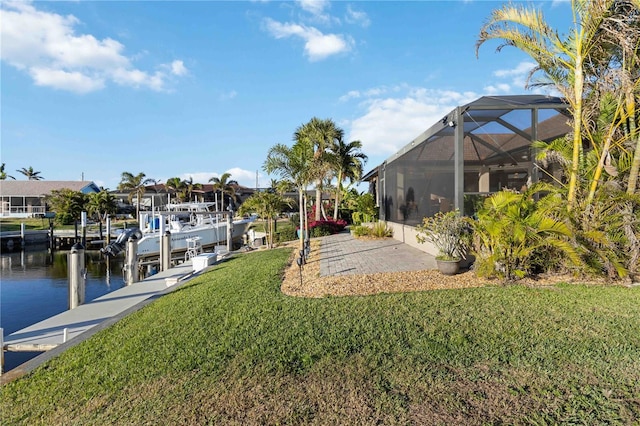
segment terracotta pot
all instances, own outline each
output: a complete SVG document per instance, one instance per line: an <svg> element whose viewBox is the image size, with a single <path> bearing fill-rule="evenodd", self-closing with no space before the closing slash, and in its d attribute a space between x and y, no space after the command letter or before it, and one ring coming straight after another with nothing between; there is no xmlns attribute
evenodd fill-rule
<svg viewBox="0 0 640 426"><path fill-rule="evenodd" d="M437 266L440 272L445 275L454 275L458 273L460 269L460 260L444 260L436 259Z"/></svg>

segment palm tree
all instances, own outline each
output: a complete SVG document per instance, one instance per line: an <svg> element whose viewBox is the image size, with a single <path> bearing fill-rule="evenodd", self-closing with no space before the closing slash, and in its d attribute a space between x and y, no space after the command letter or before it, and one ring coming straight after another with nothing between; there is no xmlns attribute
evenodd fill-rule
<svg viewBox="0 0 640 426"><path fill-rule="evenodd" d="M269 174L276 173L282 178L292 183L298 191L299 197L299 207L300 217L299 228L300 250L304 250L305 224L305 191L307 187L312 180L311 172L311 168L313 161L313 144L306 138L299 138L291 148L283 144L276 144L268 152L263 168Z"/></svg>
<svg viewBox="0 0 640 426"><path fill-rule="evenodd" d="M242 204L240 212L247 213L254 212L267 221L268 247L273 248L273 235L275 231L274 221L286 206L291 206L293 200L289 198L283 197L280 193L265 191L260 191L253 194Z"/></svg>
<svg viewBox="0 0 640 426"><path fill-rule="evenodd" d="M146 190L145 185L149 183L150 179L145 179L146 174L142 173L135 175L129 172L123 172L121 176L121 181L118 186L118 190L123 191L129 191L128 200L131 203L134 196L136 196L136 217L139 221L139 216L141 200Z"/></svg>
<svg viewBox="0 0 640 426"><path fill-rule="evenodd" d="M560 91L569 104L573 114L573 139L569 178L567 201L568 210L572 209L576 201L578 178L582 156L583 117L583 98L585 94L585 60L590 57L602 36L601 26L614 0L572 0L572 9L574 26L565 38L546 23L540 11L524 5L510 3L494 11L482 28L476 46L476 56L481 45L492 39L503 40L497 51L506 46L513 46L523 51L537 62L537 66L532 72L530 77L540 71L544 78L535 85L552 85Z"/></svg>
<svg viewBox="0 0 640 426"><path fill-rule="evenodd" d="M309 122L298 127L295 132L294 137L296 141L305 141L311 143L314 149L313 164L311 167L311 171L316 184L316 200L315 219L320 221L323 185L331 168L331 162L330 158L327 154L327 150L334 144L336 140L342 138L344 132L330 119L323 120L313 117Z"/></svg>
<svg viewBox="0 0 640 426"><path fill-rule="evenodd" d="M12 176L7 174L5 171L5 163L2 163L0 167L0 180L5 180L8 178L15 180L15 177Z"/></svg>
<svg viewBox="0 0 640 426"><path fill-rule="evenodd" d="M362 144L360 141L353 141L346 144L340 136L330 148L331 153L334 161L334 170L336 173L337 180L334 213L334 220L338 220L338 209L340 201L340 196L342 189L342 182L347 179L351 184L359 180L363 172L363 166L366 162L368 158L365 154L361 152Z"/></svg>
<svg viewBox="0 0 640 426"><path fill-rule="evenodd" d="M186 201L190 202L192 196L195 191L203 189L202 188L202 184L193 182L193 177L191 177L187 180L183 180L184 188L184 194Z"/></svg>
<svg viewBox="0 0 640 426"><path fill-rule="evenodd" d="M165 184L166 188L173 191L175 196L179 202L185 201L182 198L184 193L184 189L185 183L183 180L178 177L173 177L166 180Z"/></svg>
<svg viewBox="0 0 640 426"><path fill-rule="evenodd" d="M88 196L88 201L86 207L89 214L95 216L102 222L108 214L115 214L117 211L117 201L115 197L106 190L102 189L100 192L94 193L90 193Z"/></svg>
<svg viewBox="0 0 640 426"><path fill-rule="evenodd" d="M34 170L30 165L30 167L17 170L20 173L27 177L28 180L43 180L44 178L40 175L41 171L34 171Z"/></svg>
<svg viewBox="0 0 640 426"><path fill-rule="evenodd" d="M213 187L214 191L219 191L221 194L221 210L224 210L224 202L225 194L229 196L229 198L237 201L236 188L238 184L236 180L229 180L231 174L227 172L218 177L213 177L208 181L213 183Z"/></svg>

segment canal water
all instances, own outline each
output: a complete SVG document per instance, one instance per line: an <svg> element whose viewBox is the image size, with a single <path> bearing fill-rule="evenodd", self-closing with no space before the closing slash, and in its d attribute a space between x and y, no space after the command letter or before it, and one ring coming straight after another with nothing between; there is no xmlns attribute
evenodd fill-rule
<svg viewBox="0 0 640 426"><path fill-rule="evenodd" d="M5 336L60 313L68 309L68 283L67 260L68 251L49 252L46 248L28 247L24 250L10 253L0 253L0 325ZM85 303L124 286L122 270L123 258L105 259L99 251L85 251L85 265L87 270L85 292ZM27 353L5 352L5 365L3 371L7 371L38 355L40 353Z"/></svg>

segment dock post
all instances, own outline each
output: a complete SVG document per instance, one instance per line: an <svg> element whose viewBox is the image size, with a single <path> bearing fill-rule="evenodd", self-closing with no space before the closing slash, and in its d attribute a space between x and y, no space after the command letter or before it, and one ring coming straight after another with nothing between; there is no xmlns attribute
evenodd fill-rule
<svg viewBox="0 0 640 426"><path fill-rule="evenodd" d="M230 209L227 215L227 253L231 253L233 247L232 246L233 227L232 220L232 214L234 213Z"/></svg>
<svg viewBox="0 0 640 426"><path fill-rule="evenodd" d="M0 328L0 374L1 376L4 370L4 333L3 328Z"/></svg>
<svg viewBox="0 0 640 426"><path fill-rule="evenodd" d="M109 245L111 242L111 219L110 215L107 215L106 220L106 245Z"/></svg>
<svg viewBox="0 0 640 426"><path fill-rule="evenodd" d="M25 223L21 223L20 229L21 247L24 247L25 245Z"/></svg>
<svg viewBox="0 0 640 426"><path fill-rule="evenodd" d="M160 251L160 270L165 271L171 268L171 234L168 230L162 236Z"/></svg>
<svg viewBox="0 0 640 426"><path fill-rule="evenodd" d="M85 248L86 246L86 241L87 221L87 212L82 210L81 214L81 218L82 236L82 244Z"/></svg>
<svg viewBox="0 0 640 426"><path fill-rule="evenodd" d="M126 285L130 285L134 283L139 281L138 265L137 246L137 240L133 238L129 238L126 248Z"/></svg>
<svg viewBox="0 0 640 426"><path fill-rule="evenodd" d="M84 248L81 244L75 244L71 249L68 255L69 296L69 309L73 309L80 305L84 304L85 294L85 281L86 273L85 269Z"/></svg>

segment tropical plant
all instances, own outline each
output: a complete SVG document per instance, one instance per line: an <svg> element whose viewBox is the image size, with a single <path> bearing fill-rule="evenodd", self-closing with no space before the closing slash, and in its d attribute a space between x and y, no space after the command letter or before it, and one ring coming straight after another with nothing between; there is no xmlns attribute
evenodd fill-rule
<svg viewBox="0 0 640 426"><path fill-rule="evenodd" d="M343 140L342 135L340 135L329 148L332 156L334 170L337 180L335 196L334 214L333 216L336 221L338 218L338 212L340 201L340 195L342 191L342 184L346 179L351 183L358 181L362 175L363 171L363 166L366 162L368 158L365 154L361 152L362 144L360 141L353 141L346 144Z"/></svg>
<svg viewBox="0 0 640 426"><path fill-rule="evenodd" d="M364 222L375 222L378 218L378 212L373 195L369 193L363 193L359 194L352 194L349 198L348 204L352 211L352 220L353 224L358 225Z"/></svg>
<svg viewBox="0 0 640 426"><path fill-rule="evenodd" d="M49 210L55 212L55 221L60 224L67 225L72 224L81 218L81 213L85 210L85 206L87 202L87 196L81 192L66 188L58 190L54 190L45 198L46 202L49 206Z"/></svg>
<svg viewBox="0 0 640 426"><path fill-rule="evenodd" d="M293 200L277 193L264 191L255 192L242 203L239 210L241 214L256 213L267 222L268 249L273 247L274 233L275 231L274 222L281 213L283 209L292 205Z"/></svg>
<svg viewBox="0 0 640 426"><path fill-rule="evenodd" d="M313 180L316 182L316 203L321 206L322 200L322 193L324 188L324 184L332 167L332 160L327 150L339 139L342 139L344 132L330 119L320 119L314 116L309 122L298 127L294 134L295 141L304 141L311 144L314 150L312 164L309 171ZM317 208L315 211L315 220L320 220L322 208Z"/></svg>
<svg viewBox="0 0 640 426"><path fill-rule="evenodd" d="M173 177L166 180L165 186L168 190L172 191L177 202L181 202L185 201L184 198L184 190L185 182L181 178L177 177Z"/></svg>
<svg viewBox="0 0 640 426"><path fill-rule="evenodd" d="M193 182L193 177L190 176L188 180L183 180L183 194L184 200L188 202L192 201L193 194L197 191L201 192L202 188L202 184ZM233 192L233 193L235 197L235 192Z"/></svg>
<svg viewBox="0 0 640 426"><path fill-rule="evenodd" d="M372 231L371 227L364 225L354 225L350 227L350 231L354 237L361 237L370 236Z"/></svg>
<svg viewBox="0 0 640 426"><path fill-rule="evenodd" d="M582 198L578 203L576 207L568 216L575 241L579 245L581 258L580 272L589 274L604 275L610 279L621 279L630 276L635 276L639 273L640 261L640 196L635 194L630 195L620 188L615 181L609 181L603 185L599 186L592 203Z"/></svg>
<svg viewBox="0 0 640 426"><path fill-rule="evenodd" d="M313 146L307 138L299 138L291 148L283 144L275 144L269 151L263 166L264 172L278 174L281 178L290 181L296 188L299 195L298 207L300 213L305 212L305 191L311 180L310 168L313 160ZM304 219L305 215L299 213L299 229L304 231L306 228ZM299 249L304 250L304 240L305 232L299 232Z"/></svg>
<svg viewBox="0 0 640 426"><path fill-rule="evenodd" d="M468 221L460 215L458 210L446 212L439 212L432 216L423 218L423 222L416 227L417 234L416 238L419 243L431 243L438 251L436 258L442 260L454 260L458 261L466 257L470 241L470 229Z"/></svg>
<svg viewBox="0 0 640 426"><path fill-rule="evenodd" d="M214 191L219 191L221 195L221 210L224 210L224 204L225 194L229 197L231 204L231 200L238 201L238 198L236 194L236 189L238 182L234 180L229 180L231 174L227 172L218 177L213 177L209 179L209 182L213 182L213 187Z"/></svg>
<svg viewBox="0 0 640 426"><path fill-rule="evenodd" d="M371 230L370 235L377 238L387 238L393 236L393 229L390 228L385 221L378 221L371 226Z"/></svg>
<svg viewBox="0 0 640 426"><path fill-rule="evenodd" d="M572 265L579 265L581 261L572 240L573 230L567 222L557 215L557 204L562 199L557 196L557 188L540 181L523 192L506 190L496 193L486 199L484 205L477 213L477 221L471 221L473 228L473 252L475 256L475 269L479 276L495 277L511 280L524 277L538 271L543 272L554 262L550 257L564 257ZM541 197L537 202L535 197Z"/></svg>
<svg viewBox="0 0 640 426"><path fill-rule="evenodd" d="M136 198L136 218L140 218L140 207L143 195L146 191L145 185L147 185L150 181L149 179L145 179L145 174L142 172L136 175L129 172L123 172L121 176L121 181L118 186L118 190L123 191L129 191L128 198L130 204L135 196Z"/></svg>
<svg viewBox="0 0 640 426"><path fill-rule="evenodd" d="M613 0L571 0L574 26L566 36L550 27L545 21L542 13L538 10L525 5L510 3L499 9L493 11L487 22L482 27L476 47L476 54L482 44L489 40L503 40L497 51L506 46L514 46L530 56L537 62L537 66L531 73L530 77L539 72L544 76L534 85L551 85L561 93L569 104L573 117L572 145L567 196L567 207L570 211L576 203L581 160L583 153L583 125L585 121L583 110L585 91L585 62L594 52L599 43L603 38L602 25L609 12Z"/></svg>
<svg viewBox="0 0 640 426"><path fill-rule="evenodd" d="M99 192L88 194L88 200L86 206L87 212L91 215L95 217L101 222L103 222L109 214L115 214L118 207L116 197L104 189Z"/></svg>
<svg viewBox="0 0 640 426"><path fill-rule="evenodd" d="M43 180L44 178L40 175L41 171L35 171L31 166L27 168L22 168L18 170L17 171L27 177L28 180Z"/></svg>
<svg viewBox="0 0 640 426"><path fill-rule="evenodd" d="M6 180L7 178L14 179L15 181L15 177L12 176L7 174L5 171L5 163L2 163L0 167L0 180Z"/></svg>

